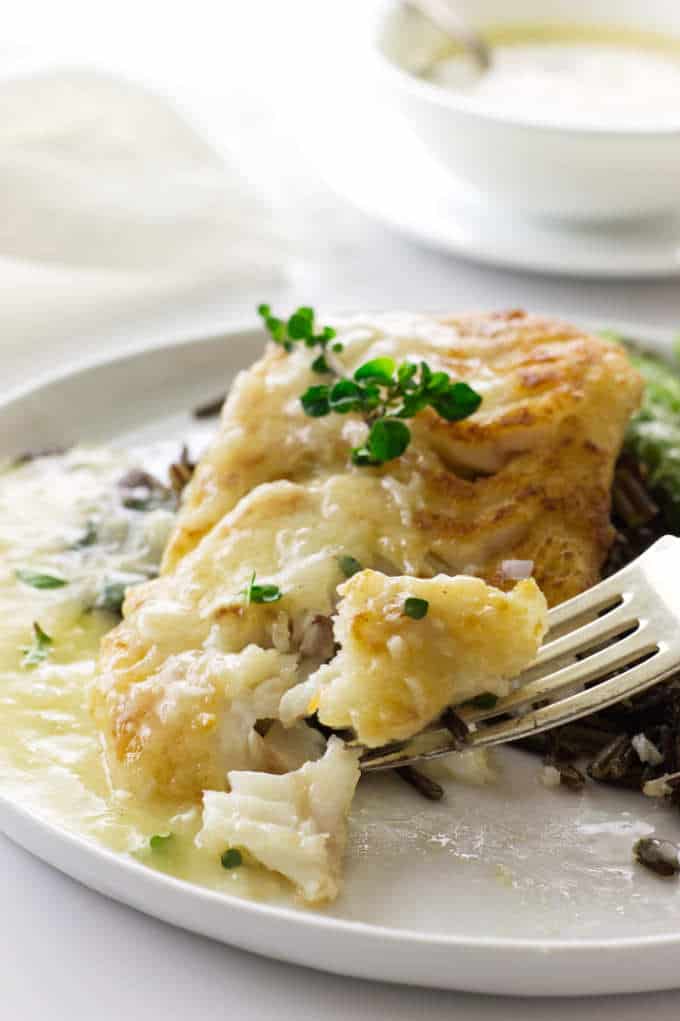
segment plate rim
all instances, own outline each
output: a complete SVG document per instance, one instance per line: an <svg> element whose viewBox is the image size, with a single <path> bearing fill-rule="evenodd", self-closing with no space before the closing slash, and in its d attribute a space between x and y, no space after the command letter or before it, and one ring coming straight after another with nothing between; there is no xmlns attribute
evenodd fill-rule
<svg viewBox="0 0 680 1021"><path fill-rule="evenodd" d="M680 921L675 932L638 937L566 939L495 936L469 936L439 932L435 933L335 917L317 909L296 908L260 902L217 891L147 868L128 854L117 852L25 808L0 792L0 830L21 847L58 870L110 898L185 929L282 960L363 978L444 988L515 995L574 995L657 990L678 987L676 952L680 949ZM480 983L473 974L434 979L415 964L408 970L370 960L370 951L384 946L401 949L408 947L504 954L510 958L550 959L555 964L569 958L581 965L583 956L597 951L618 956L609 973L606 969L587 987L573 987L573 973L565 969L566 983L552 981L549 989L522 974L518 985L506 969ZM316 933L361 940L369 952L365 963L360 961L361 954L348 950L355 964L312 961L287 941L278 949L259 950L237 936L209 931L197 919L190 919L192 905L222 908L225 915L295 927L308 936ZM40 391L117 366L133 365L143 357L180 349L187 353L235 338L266 339L261 326L238 321L198 339L160 340L123 352L100 355L45 373L0 397L0 416L11 406L34 398ZM607 328L647 339L651 346L666 347L672 338L672 329L632 322L579 317L574 318L590 331ZM638 977L621 982L622 954L631 958L645 950L665 951L668 967L658 977ZM158 898L153 909L144 905L143 890ZM88 864L105 875L92 877ZM75 867L63 864L72 857L80 864Z"/></svg>

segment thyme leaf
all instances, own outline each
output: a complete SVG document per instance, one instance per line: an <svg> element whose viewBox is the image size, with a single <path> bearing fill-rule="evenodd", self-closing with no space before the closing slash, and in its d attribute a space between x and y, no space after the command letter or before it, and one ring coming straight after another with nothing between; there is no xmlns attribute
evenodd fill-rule
<svg viewBox="0 0 680 1021"><path fill-rule="evenodd" d="M357 559L350 555L339 555L337 559L339 566L346 578L349 578L363 569L361 564Z"/></svg>
<svg viewBox="0 0 680 1021"><path fill-rule="evenodd" d="M350 379L327 355L328 346L335 353L343 350L341 342L330 343L336 335L331 326L316 330L314 309L302 305L286 320L273 316L269 304L261 304L257 310L273 341L290 353L299 342L310 348L320 348L320 353L309 366L314 373L335 377L335 382L313 384L299 397L305 414L313 418L324 417L332 413L343 414L356 413L362 416L369 430L366 442L350 451L352 463L357 466L379 466L402 455L411 443L411 432L402 420L412 418L429 406L441 417L448 422L459 421L474 413L481 404L482 397L465 382L453 381L445 371L433 371L425 361L396 363L390 356L377 357L359 366Z"/></svg>
<svg viewBox="0 0 680 1021"><path fill-rule="evenodd" d="M17 578L25 584L37 589L45 590L61 588L68 584L67 580L59 576L33 571L29 569L18 569L15 573Z"/></svg>
<svg viewBox="0 0 680 1021"><path fill-rule="evenodd" d="M283 596L283 594L278 586L271 584L260 585L256 584L256 573L254 570L248 585L240 594L244 596L244 600L246 607L252 603L261 604L273 603L279 601Z"/></svg>
<svg viewBox="0 0 680 1021"><path fill-rule="evenodd" d="M409 617L414 620L421 620L428 614L429 604L427 600L415 597L408 597L405 601L403 611L404 615Z"/></svg>
<svg viewBox="0 0 680 1021"><path fill-rule="evenodd" d="M46 659L53 645L53 640L41 627L37 620L33 622L34 640L30 646L22 647L21 651L24 653L22 661L22 666L29 668L37 665Z"/></svg>
<svg viewBox="0 0 680 1021"><path fill-rule="evenodd" d="M333 371L325 360L325 352L330 342L334 340L337 332L331 327L325 326L316 331L314 310L308 306L301 306L295 310L289 318L285 320L273 315L269 304L259 304L257 311L272 340L283 347L287 352L291 352L298 342L309 348L321 348L321 354L312 364L313 371L320 373L329 373ZM342 344L335 342L331 347L334 352L342 351Z"/></svg>

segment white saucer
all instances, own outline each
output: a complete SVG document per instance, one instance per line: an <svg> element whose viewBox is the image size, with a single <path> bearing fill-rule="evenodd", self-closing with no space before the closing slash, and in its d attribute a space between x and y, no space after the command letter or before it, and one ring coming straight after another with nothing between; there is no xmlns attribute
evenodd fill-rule
<svg viewBox="0 0 680 1021"><path fill-rule="evenodd" d="M314 156L321 174L332 189L370 216L422 242L483 263L543 273L582 277L637 278L680 275L680 214L653 220L582 227L513 215L480 204L465 187L440 166L402 119L363 97L361 103L352 102L345 93L341 103L326 95L314 121Z"/></svg>

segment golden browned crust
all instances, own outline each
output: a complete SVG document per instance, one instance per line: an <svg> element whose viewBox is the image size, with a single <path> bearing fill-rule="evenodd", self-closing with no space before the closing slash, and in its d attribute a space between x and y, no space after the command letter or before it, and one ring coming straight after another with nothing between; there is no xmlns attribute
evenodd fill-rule
<svg viewBox="0 0 680 1021"><path fill-rule="evenodd" d="M431 412L421 414L413 434L417 441L408 456L382 470L405 482L413 469L423 473L428 495L415 526L431 534L433 548L451 568L472 567L492 584L502 583L501 561L514 558L534 560L536 577L552 605L595 583L613 535L609 521L611 477L628 419L639 403L643 384L621 348L569 324L515 310L450 317L438 321L450 330L450 341L436 348L437 361L455 378L468 380L483 390L490 383L490 394L477 414L459 423L448 423ZM341 434L338 421L320 420L305 431L302 412L295 405L278 407L267 384L290 356L274 346L242 379L224 411L221 431L190 484L165 560L165 570L170 570L253 485L282 478L302 483L324 471L347 470L347 441ZM427 340L400 349L431 358ZM229 443L237 426L246 442ZM371 356L371 344L362 349L359 361ZM451 544L459 547L452 559Z"/></svg>

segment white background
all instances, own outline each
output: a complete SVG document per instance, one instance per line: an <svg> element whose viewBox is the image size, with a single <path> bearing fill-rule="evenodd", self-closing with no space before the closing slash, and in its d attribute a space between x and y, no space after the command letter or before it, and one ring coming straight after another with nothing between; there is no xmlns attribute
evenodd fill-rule
<svg viewBox="0 0 680 1021"><path fill-rule="evenodd" d="M282 302L304 301L338 307L405 306L442 309L524 306L537 311L680 327L680 284L567 282L479 268L412 245L363 217L326 192L307 160L315 127L305 112L305 93L318 84L305 76L306 53L328 54L329 73L352 75L351 40L335 23L361 16L361 0L270 0L196 0L185 4L24 0L3 10L0 61L7 68L55 63L86 65L122 72L166 92L194 118L217 149L239 162L272 200L280 227L292 241L289 282L277 297ZM646 1016L663 1021L680 1016L680 993L589 1001L513 1001L383 986L323 975L268 961L177 931L108 901L47 868L0 837L2 887L0 975L0 1019L10 1021L105 1021L109 1019L236 1018L412 1019L418 1017L489 1021L587 1019L630 1021ZM250 313L255 295L207 293L187 307L168 303L132 323L122 318L79 335L57 321L40 352L4 347L1 358L4 387L27 381L37 370L75 363L98 352L211 331Z"/></svg>

